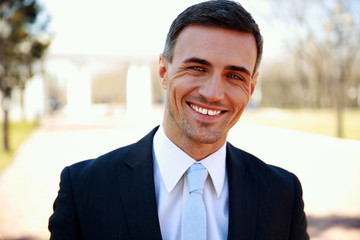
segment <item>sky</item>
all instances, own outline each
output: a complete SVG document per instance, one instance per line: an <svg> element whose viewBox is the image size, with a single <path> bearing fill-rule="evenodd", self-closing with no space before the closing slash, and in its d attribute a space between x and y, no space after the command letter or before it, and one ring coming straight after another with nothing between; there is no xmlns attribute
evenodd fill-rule
<svg viewBox="0 0 360 240"><path fill-rule="evenodd" d="M52 16L52 20L50 26L51 31L55 33L55 37L50 48L50 54L88 54L134 56L158 56L162 51L167 32L174 18L187 7L201 1L197 0L126 0L104 0L100 1L96 0L41 0ZM240 0L240 2L253 16L258 23L265 39L264 52L264 58L271 58L278 54L281 50L281 34L275 33L283 30L280 25L270 25L262 16L271 10L264 0Z"/></svg>

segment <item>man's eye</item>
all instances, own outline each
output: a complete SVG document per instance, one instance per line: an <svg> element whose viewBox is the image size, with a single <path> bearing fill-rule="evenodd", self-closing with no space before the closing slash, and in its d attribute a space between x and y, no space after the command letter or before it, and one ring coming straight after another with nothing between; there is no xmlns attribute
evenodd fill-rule
<svg viewBox="0 0 360 240"><path fill-rule="evenodd" d="M190 68L196 71L203 71L205 70L201 67L197 66L194 66Z"/></svg>
<svg viewBox="0 0 360 240"><path fill-rule="evenodd" d="M243 80L241 77L235 74L231 74L227 77L238 80Z"/></svg>

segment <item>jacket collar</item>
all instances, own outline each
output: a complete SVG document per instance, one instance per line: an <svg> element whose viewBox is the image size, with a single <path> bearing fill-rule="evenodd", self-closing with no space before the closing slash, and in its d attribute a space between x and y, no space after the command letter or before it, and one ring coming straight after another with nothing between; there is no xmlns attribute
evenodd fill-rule
<svg viewBox="0 0 360 240"><path fill-rule="evenodd" d="M153 166L152 143L154 135L158 128L155 128L146 136L137 143L133 145L125 162L128 168L128 173L119 177L119 184L121 193L121 197L123 202L128 225L133 239L161 239L161 234L157 210L156 198L154 185Z"/></svg>
<svg viewBox="0 0 360 240"><path fill-rule="evenodd" d="M158 128L157 126L151 132L138 142L133 145L125 162L128 168L128 173L119 177L119 183L122 200L124 204L125 213L128 220L128 225L133 239L161 239L161 234L158 216L154 182L153 167L153 137ZM257 204L258 196L256 175L252 171L247 161L251 161L247 154L228 143L226 161L228 177L229 191L229 220L228 239L256 239Z"/></svg>
<svg viewBox="0 0 360 240"><path fill-rule="evenodd" d="M227 167L229 190L229 224L228 239L256 239L257 206L258 193L257 186L257 180L256 175L252 172L248 163L249 159L248 155L241 150L237 149L228 143L227 146Z"/></svg>

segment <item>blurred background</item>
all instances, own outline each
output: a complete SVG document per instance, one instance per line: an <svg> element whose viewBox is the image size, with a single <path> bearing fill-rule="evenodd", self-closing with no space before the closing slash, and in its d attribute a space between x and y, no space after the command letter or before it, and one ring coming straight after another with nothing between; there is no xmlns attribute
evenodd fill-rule
<svg viewBox="0 0 360 240"><path fill-rule="evenodd" d="M142 0L134 1L112 0L95 1L91 0L0 0L0 117L1 121L0 160L0 239L48 239L47 222L52 211L51 207L57 193L60 173L65 166L84 159L92 158L118 147L134 142L161 122L164 94L158 82L157 70L158 58L163 49L167 32L173 19L185 8L201 1L189 0ZM360 240L360 0L244 0L240 2L253 16L259 25L265 40L263 57L258 85L243 117L230 133L229 142L262 158L265 162L283 167L295 173L303 183L305 205L312 239L334 239Z"/></svg>

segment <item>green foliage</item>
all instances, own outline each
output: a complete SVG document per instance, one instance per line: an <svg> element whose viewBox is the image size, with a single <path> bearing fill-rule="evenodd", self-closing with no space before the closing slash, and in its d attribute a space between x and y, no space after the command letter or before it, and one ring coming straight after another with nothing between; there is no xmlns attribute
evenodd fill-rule
<svg viewBox="0 0 360 240"><path fill-rule="evenodd" d="M3 138L3 148L9 151L8 130L8 115L12 90L14 87L25 88L25 82L33 76L35 71L41 70L34 68L34 64L43 56L51 41L51 36L47 31L47 25L50 18L38 17L43 14L43 10L36 0L1 0L0 3L0 88L2 99L1 101L4 119Z"/></svg>
<svg viewBox="0 0 360 240"><path fill-rule="evenodd" d="M0 3L0 59L0 89L4 93L15 86L23 86L22 82L32 77L33 73L32 67L34 62L42 57L51 41L51 37L46 30L48 24L49 18L41 18L41 21L39 17L43 11L42 9L35 0L2 0Z"/></svg>
<svg viewBox="0 0 360 240"><path fill-rule="evenodd" d="M42 10L35 0L2 0L0 3L0 64L0 89L5 97L10 97L11 89L16 86L24 87L24 81L32 77L33 73L33 63L40 58L45 52L51 41L50 36L46 31L46 27L48 23L48 18L44 21L40 21L38 17L42 12Z"/></svg>

